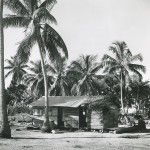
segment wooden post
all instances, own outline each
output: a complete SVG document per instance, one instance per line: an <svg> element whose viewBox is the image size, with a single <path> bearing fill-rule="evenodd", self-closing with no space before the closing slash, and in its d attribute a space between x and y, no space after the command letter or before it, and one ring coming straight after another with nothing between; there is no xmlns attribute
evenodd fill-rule
<svg viewBox="0 0 150 150"><path fill-rule="evenodd" d="M59 128L64 126L63 123L63 109L59 107L58 108L57 120L57 124Z"/></svg>

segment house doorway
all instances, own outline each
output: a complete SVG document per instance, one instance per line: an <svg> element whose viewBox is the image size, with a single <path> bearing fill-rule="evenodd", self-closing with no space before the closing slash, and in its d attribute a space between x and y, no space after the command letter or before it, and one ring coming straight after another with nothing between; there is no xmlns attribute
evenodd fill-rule
<svg viewBox="0 0 150 150"><path fill-rule="evenodd" d="M87 127L86 118L86 111L85 107L79 107L79 128L82 128Z"/></svg>

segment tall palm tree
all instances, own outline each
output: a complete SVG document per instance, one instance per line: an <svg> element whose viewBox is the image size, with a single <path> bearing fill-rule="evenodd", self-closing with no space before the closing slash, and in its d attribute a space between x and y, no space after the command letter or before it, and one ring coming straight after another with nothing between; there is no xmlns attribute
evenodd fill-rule
<svg viewBox="0 0 150 150"><path fill-rule="evenodd" d="M7 109L6 100L4 94L5 85L4 80L4 41L3 24L3 0L1 0L0 3L0 83L1 81L0 88L0 137L6 138L10 138L11 136L11 132L8 120L7 113Z"/></svg>
<svg viewBox="0 0 150 150"><path fill-rule="evenodd" d="M55 61L52 66L51 64L49 67L49 69L51 73L54 78L53 79L53 84L51 86L50 91L50 95L62 96L69 95L70 95L71 84L70 81L69 77L67 75L66 70L67 72L66 68L67 70L66 63L66 59L64 58L60 59L59 61Z"/></svg>
<svg viewBox="0 0 150 150"><path fill-rule="evenodd" d="M48 132L52 129L50 129L49 120L49 108L48 93L48 89L47 76L45 68L44 57L47 54L50 58L54 60L60 57L60 50L64 53L67 58L68 54L66 46L63 40L60 36L49 24L50 23L55 23L56 25L56 19L52 16L50 12L56 2L56 0L30 0L32 1L26 0L5 0L5 4L13 13L14 11L14 15L10 15L4 18L4 23L5 27L13 26L16 27L24 27L26 32L26 37L19 45L17 54L18 58L25 62L27 62L29 58L31 50L34 44L36 43L38 44L41 61L43 75L44 79L45 95L45 120L42 129L44 132Z"/></svg>
<svg viewBox="0 0 150 150"><path fill-rule="evenodd" d="M6 78L11 75L12 75L12 81L17 83L18 84L20 83L24 74L26 74L26 70L25 70L28 66L22 62L19 61L15 58L17 57L11 57L11 59L6 59L7 65L6 67L5 65L5 69L8 70L10 70L6 73L5 78Z"/></svg>
<svg viewBox="0 0 150 150"><path fill-rule="evenodd" d="M141 71L144 72L145 72L145 68L143 65L135 63L138 61L140 61L140 63L143 59L141 55L142 54L133 55L125 42L120 42L118 41L114 43L109 48L109 49L113 54L115 56L113 56L106 54L103 56L102 60L102 64L105 69L104 68L104 72L106 72L110 74L118 74L120 77L120 93L121 107L124 114L124 104L123 99L125 95L124 91L125 89L127 77L128 79L129 77L130 72L131 72L138 75L141 79L142 77ZM123 87L124 85L124 89ZM124 96L123 94L124 92Z"/></svg>
<svg viewBox="0 0 150 150"><path fill-rule="evenodd" d="M30 73L26 73L23 78L24 84L26 84L29 88L32 93L34 93L35 97L39 98L40 97L44 95L44 80L43 76L42 69L41 61L37 61L35 62L31 61L29 66L28 69ZM52 83L52 79L53 77L49 75L47 75L47 79L49 87ZM49 67L46 63L45 68L46 72L48 72Z"/></svg>
<svg viewBox="0 0 150 150"><path fill-rule="evenodd" d="M102 80L103 76L97 74L98 72L101 68L102 67L101 64L96 62L96 56L90 55L83 56L83 54L80 58L75 61L73 61L69 67L68 74L73 80L74 81L73 85L74 84L72 88L72 92L76 95L97 95L101 94L102 90L106 88L105 85L104 81Z"/></svg>

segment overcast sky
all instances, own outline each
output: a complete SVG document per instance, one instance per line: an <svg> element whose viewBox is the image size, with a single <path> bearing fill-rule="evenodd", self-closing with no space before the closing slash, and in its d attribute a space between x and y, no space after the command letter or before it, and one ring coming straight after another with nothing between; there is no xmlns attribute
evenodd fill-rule
<svg viewBox="0 0 150 150"><path fill-rule="evenodd" d="M108 50L108 48L112 42L118 40L122 40L126 42L133 53L133 54L142 53L144 60L143 64L147 67L147 71L145 75L145 79L150 79L150 17L150 0L56 0L58 1L53 10L52 13L58 21L58 25L54 27L60 34L64 40L67 46L69 53L69 60L72 60L76 58L81 54L98 54L99 60ZM5 30L5 58L9 58L15 54L18 44L24 36L22 29L9 29ZM36 47L35 47L31 57L31 59L36 60L38 56L36 56L38 51ZM8 10L5 10L5 14L9 13Z"/></svg>

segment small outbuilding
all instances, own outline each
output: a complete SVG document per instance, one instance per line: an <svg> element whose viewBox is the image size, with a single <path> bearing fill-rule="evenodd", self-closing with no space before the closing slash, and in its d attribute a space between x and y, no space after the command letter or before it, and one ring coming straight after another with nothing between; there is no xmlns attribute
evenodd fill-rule
<svg viewBox="0 0 150 150"><path fill-rule="evenodd" d="M49 99L49 111L50 121L53 121L57 126L57 128L68 127L79 129L79 128L96 129L110 128L117 127L118 125L118 116L119 112L117 108L111 105L109 110L107 110L103 111L103 110L99 108L97 109L93 109L90 107L91 103L95 103L93 102L98 101L104 100L102 96L50 96ZM45 103L44 96L39 99L31 103L33 114L36 118L40 118L42 120L44 117L44 113Z"/></svg>

